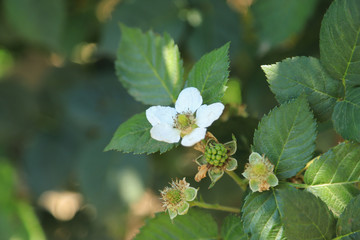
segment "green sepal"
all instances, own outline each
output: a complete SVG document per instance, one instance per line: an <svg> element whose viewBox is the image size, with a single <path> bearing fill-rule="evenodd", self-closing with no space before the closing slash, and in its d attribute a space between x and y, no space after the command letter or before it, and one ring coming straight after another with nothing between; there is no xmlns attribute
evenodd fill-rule
<svg viewBox="0 0 360 240"><path fill-rule="evenodd" d="M253 165L254 164L261 162L262 162L263 157L258 153L256 152L252 152L250 156L249 157L249 163Z"/></svg>
<svg viewBox="0 0 360 240"><path fill-rule="evenodd" d="M231 158L231 156L228 160L226 167L226 170L229 171L233 171L237 168L238 164L237 160L235 158Z"/></svg>
<svg viewBox="0 0 360 240"><path fill-rule="evenodd" d="M177 211L179 215L185 215L187 213L190 206L190 204L184 201L178 208Z"/></svg>
<svg viewBox="0 0 360 240"><path fill-rule="evenodd" d="M211 168L208 172L208 174L212 182L209 187L209 189L213 187L218 180L223 176L224 172L224 170L214 167L215 168Z"/></svg>
<svg viewBox="0 0 360 240"><path fill-rule="evenodd" d="M274 187L278 185L278 179L275 174L273 174L273 173L269 175L267 179L267 182L271 185L269 186Z"/></svg>
<svg viewBox="0 0 360 240"><path fill-rule="evenodd" d="M195 159L195 162L200 166L207 164L206 157L203 155L201 155Z"/></svg>
<svg viewBox="0 0 360 240"><path fill-rule="evenodd" d="M175 210L168 209L168 212L171 220L175 218L177 215L177 211Z"/></svg>
<svg viewBox="0 0 360 240"><path fill-rule="evenodd" d="M237 141L234 135L232 135L232 138L233 140L224 144L225 148L229 151L228 152L227 154L230 156L236 153L237 149Z"/></svg>
<svg viewBox="0 0 360 240"><path fill-rule="evenodd" d="M256 192L260 190L260 186L261 182L257 179L251 179L249 182L250 189L254 192Z"/></svg>
<svg viewBox="0 0 360 240"><path fill-rule="evenodd" d="M192 201L196 198L197 194L197 189L193 188L194 187L191 187L187 188L184 192L185 196L185 200L188 201Z"/></svg>
<svg viewBox="0 0 360 240"><path fill-rule="evenodd" d="M247 179L250 179L250 175L249 171L245 171L241 174Z"/></svg>

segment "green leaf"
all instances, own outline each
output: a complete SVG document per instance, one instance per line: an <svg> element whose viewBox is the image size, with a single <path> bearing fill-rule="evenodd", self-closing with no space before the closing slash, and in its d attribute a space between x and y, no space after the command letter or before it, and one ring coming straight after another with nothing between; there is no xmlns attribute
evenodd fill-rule
<svg viewBox="0 0 360 240"><path fill-rule="evenodd" d="M335 130L345 139L350 140L354 140L360 143L360 120L359 122L360 116L360 88L354 88L347 91L345 99L336 103L332 117L333 122Z"/></svg>
<svg viewBox="0 0 360 240"><path fill-rule="evenodd" d="M251 10L255 24L255 29L263 43L271 46L273 45L277 45L291 36L300 32L303 28L307 21L314 11L317 4L317 0L301 0L303 1L295 0L258 0L251 6Z"/></svg>
<svg viewBox="0 0 360 240"><path fill-rule="evenodd" d="M44 45L51 48L58 48L59 43L65 20L65 2L57 0L5 0L4 3L5 16L10 25L14 28L19 36L33 43Z"/></svg>
<svg viewBox="0 0 360 240"><path fill-rule="evenodd" d="M306 93L309 104L317 118L322 121L328 120L330 118L337 99L341 94L339 90L341 90L342 86L340 82L331 78L322 67L318 59L311 57L297 57L285 59L281 62L271 65L263 65L262 68L266 74L267 80L273 93L275 94L279 103L283 103L292 99L299 97L302 93Z"/></svg>
<svg viewBox="0 0 360 240"><path fill-rule="evenodd" d="M338 0L333 2L323 19L320 34L320 61L333 77L342 81L344 85L354 86L360 84L360 22L360 5L358 0Z"/></svg>
<svg viewBox="0 0 360 240"><path fill-rule="evenodd" d="M332 239L335 233L335 220L332 214L327 207L325 203L311 193L304 191L293 189L288 189L286 190L280 191L281 205L281 211L284 228L284 233L287 239L295 240Z"/></svg>
<svg viewBox="0 0 360 240"><path fill-rule="evenodd" d="M229 56L228 58L229 43L224 45L224 46L205 55L196 63L190 72L186 83L186 87L196 87L200 92L203 98L204 104L208 104L216 102L220 102L226 90L225 86L228 80L229 72Z"/></svg>
<svg viewBox="0 0 360 240"><path fill-rule="evenodd" d="M315 148L316 128L316 123L310 110L305 97L301 95L301 97L288 103L283 104L279 107L271 111L267 116L263 117L254 135L253 151L266 156L275 165L274 172L279 179L289 178L295 175L298 171L302 169L311 158Z"/></svg>
<svg viewBox="0 0 360 240"><path fill-rule="evenodd" d="M122 36L119 48L117 54L117 59L115 65L116 69L116 73L119 79L124 86L135 99L149 105L169 105L175 102L180 91L183 85L183 68L179 50L172 39L166 34L162 37L150 31L144 34L139 29L126 27L125 25L121 25Z"/></svg>
<svg viewBox="0 0 360 240"><path fill-rule="evenodd" d="M182 216L177 216L172 222L167 213L160 213L155 216L155 218L148 220L145 226L140 229L140 233L133 240L156 240L160 239L165 240L177 240L198 239L202 239L206 240L217 239L218 233L218 228L216 223L210 214L194 209L190 209L188 213Z"/></svg>
<svg viewBox="0 0 360 240"><path fill-rule="evenodd" d="M229 215L229 216L225 218L224 222L221 229L221 236L223 240L246 240L248 239L248 235L244 232L243 225L240 217L235 216L233 215Z"/></svg>
<svg viewBox="0 0 360 240"><path fill-rule="evenodd" d="M357 196L357 197L350 201L348 205L345 209L343 213L341 214L337 223L336 231L338 237L335 239L350 240L355 240L360 239L360 195Z"/></svg>
<svg viewBox="0 0 360 240"><path fill-rule="evenodd" d="M354 185L360 182L360 145L356 143L341 143L314 161L309 167L305 174L304 179L305 183L308 184L307 190L321 198L336 215L341 214L350 200L355 196L360 193L360 190Z"/></svg>
<svg viewBox="0 0 360 240"><path fill-rule="evenodd" d="M173 148L177 144L171 144L163 142L158 141L151 138L150 133L151 125L146 118L145 113L141 113L135 115L125 122L120 125L109 144L106 146L105 151L114 150L121 151L127 153L132 152L136 154L141 154L145 153L150 154L159 151L163 153Z"/></svg>
<svg viewBox="0 0 360 240"><path fill-rule="evenodd" d="M269 240L276 239L285 239L283 234L283 230L279 202L280 200L279 191L272 188L269 191L252 193L247 196L242 210L243 214L243 226L246 233L251 234L251 239L265 239Z"/></svg>

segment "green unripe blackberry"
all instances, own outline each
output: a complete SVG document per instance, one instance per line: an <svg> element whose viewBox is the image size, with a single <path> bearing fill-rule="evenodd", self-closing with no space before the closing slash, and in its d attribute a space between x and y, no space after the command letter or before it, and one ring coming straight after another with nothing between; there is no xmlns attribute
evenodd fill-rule
<svg viewBox="0 0 360 240"><path fill-rule="evenodd" d="M205 151L205 155L204 153L207 162L212 165L215 166L223 166L225 162L228 157L227 154L227 150L223 144L219 144L215 143L216 144L209 144L207 145Z"/></svg>

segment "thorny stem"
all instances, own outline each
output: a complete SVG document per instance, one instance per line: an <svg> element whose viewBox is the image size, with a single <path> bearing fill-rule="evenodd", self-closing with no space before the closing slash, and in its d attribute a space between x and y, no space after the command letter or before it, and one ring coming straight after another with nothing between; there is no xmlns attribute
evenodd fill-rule
<svg viewBox="0 0 360 240"><path fill-rule="evenodd" d="M211 204L203 202L195 201L191 202L190 201L190 206L195 206L207 209L217 210L221 211L225 211L235 213L240 213L240 209L238 208L231 207L219 205L220 204Z"/></svg>
<svg viewBox="0 0 360 240"><path fill-rule="evenodd" d="M233 171L225 171L237 184L243 191L246 191L247 187L248 180L246 179L242 179Z"/></svg>

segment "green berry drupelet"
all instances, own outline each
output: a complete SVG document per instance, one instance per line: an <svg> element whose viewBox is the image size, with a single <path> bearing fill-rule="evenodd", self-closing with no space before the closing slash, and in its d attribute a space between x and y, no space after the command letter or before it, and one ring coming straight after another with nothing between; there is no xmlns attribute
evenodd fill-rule
<svg viewBox="0 0 360 240"><path fill-rule="evenodd" d="M211 165L221 167L223 166L228 157L227 152L227 150L223 144L214 143L210 143L206 146L205 151L205 153L204 154L206 158L206 161Z"/></svg>

